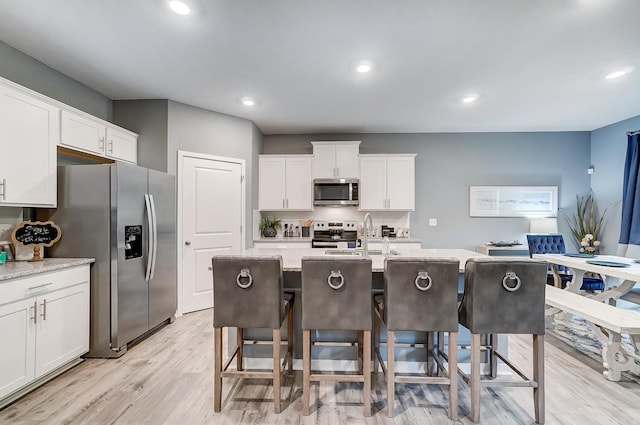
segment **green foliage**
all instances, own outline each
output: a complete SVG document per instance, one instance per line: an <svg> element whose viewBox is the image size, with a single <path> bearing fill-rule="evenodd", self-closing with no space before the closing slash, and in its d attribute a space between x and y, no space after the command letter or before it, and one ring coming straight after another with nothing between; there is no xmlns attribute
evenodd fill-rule
<svg viewBox="0 0 640 425"><path fill-rule="evenodd" d="M599 235L607 210L606 208L601 215L598 215L597 206L594 193L591 190L587 195L583 196L576 195L576 209L575 213L571 215L564 213L567 219L568 225L578 247L581 247L581 243L587 234L591 234L593 241L599 241Z"/></svg>
<svg viewBox="0 0 640 425"><path fill-rule="evenodd" d="M277 229L275 230L280 230L282 227L282 223L281 219L276 218L272 218L265 216L263 216L259 224L259 230L262 231L266 228L271 227Z"/></svg>

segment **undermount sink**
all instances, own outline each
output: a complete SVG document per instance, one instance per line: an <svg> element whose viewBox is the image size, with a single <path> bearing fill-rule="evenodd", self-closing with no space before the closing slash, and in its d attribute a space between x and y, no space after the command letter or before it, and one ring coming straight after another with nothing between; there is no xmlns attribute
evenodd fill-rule
<svg viewBox="0 0 640 425"><path fill-rule="evenodd" d="M364 256L364 251L361 249L328 249L323 253L330 255L349 255ZM370 255L384 255L381 250L369 250L368 253ZM389 255L400 255L399 251L391 250Z"/></svg>

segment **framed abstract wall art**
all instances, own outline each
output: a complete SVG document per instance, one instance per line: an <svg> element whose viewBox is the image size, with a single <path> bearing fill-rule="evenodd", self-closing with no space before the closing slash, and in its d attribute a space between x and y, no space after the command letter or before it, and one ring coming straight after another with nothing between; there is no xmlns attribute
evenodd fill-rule
<svg viewBox="0 0 640 425"><path fill-rule="evenodd" d="M558 206L558 186L470 186L470 217L556 217Z"/></svg>

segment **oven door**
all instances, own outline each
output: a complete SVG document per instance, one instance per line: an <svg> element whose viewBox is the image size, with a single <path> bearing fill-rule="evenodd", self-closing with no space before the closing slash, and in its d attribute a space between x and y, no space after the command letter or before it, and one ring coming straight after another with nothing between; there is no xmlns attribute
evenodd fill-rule
<svg viewBox="0 0 640 425"><path fill-rule="evenodd" d="M312 248L337 248L338 246L338 241L332 241L322 240L312 239Z"/></svg>

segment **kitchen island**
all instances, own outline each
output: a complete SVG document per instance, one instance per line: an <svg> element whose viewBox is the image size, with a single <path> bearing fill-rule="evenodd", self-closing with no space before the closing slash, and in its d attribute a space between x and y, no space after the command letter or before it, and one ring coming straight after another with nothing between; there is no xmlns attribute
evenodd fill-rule
<svg viewBox="0 0 640 425"><path fill-rule="evenodd" d="M302 258L309 256L329 256L336 259L353 256L357 250L342 250L344 254L336 253L337 250L313 248L302 249L252 248L245 251L246 255L282 255L284 284L285 291L301 292L301 278ZM460 261L459 269L458 292L462 294L464 286L464 269L466 261L471 258L487 258L487 255L464 249L400 249L393 250L398 254L390 256L437 258L454 258ZM342 346L336 347L321 346L313 348L314 369L334 370L343 366L355 368L356 346ZM396 357L399 361L399 371L406 367L409 372L415 371L416 362L425 361L425 348L408 347L398 350ZM302 332L300 321L302 304L301 297L297 295L294 307L294 358L299 361L294 362L294 366L301 369L302 348ZM338 331L314 330L312 337L314 341L328 341L351 342L357 340L357 331ZM369 255L372 261L373 293L382 293L384 288L384 265L385 255ZM245 348L245 354L249 359L249 366L268 364L254 360L258 359L269 361L271 355L271 347L264 345L253 345ZM425 334L416 332L396 332L398 342L412 344L421 344L425 342ZM272 331L261 329L248 329L244 331L247 338L262 339L269 339ZM469 332L461 327L459 334L459 342L462 346L469 341ZM229 347L235 346L235 332L229 332ZM463 363L467 361L469 353L459 352L459 361ZM382 340L386 341L384 326ZM500 339L499 345L507 347ZM384 348L383 355L387 356Z"/></svg>

